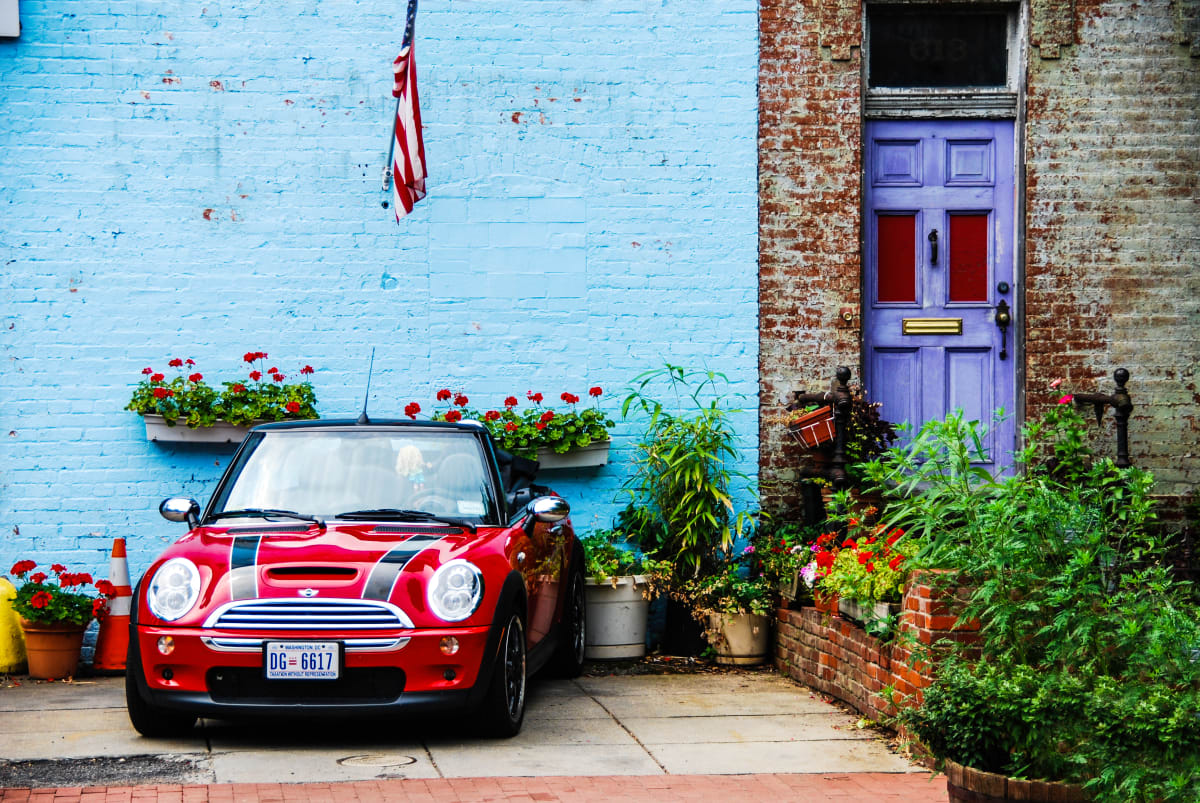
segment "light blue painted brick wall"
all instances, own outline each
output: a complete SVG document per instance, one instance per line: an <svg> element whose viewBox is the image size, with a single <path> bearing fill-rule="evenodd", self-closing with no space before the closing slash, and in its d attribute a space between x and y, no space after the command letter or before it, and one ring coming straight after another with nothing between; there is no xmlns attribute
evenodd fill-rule
<svg viewBox="0 0 1200 803"><path fill-rule="evenodd" d="M380 207L380 176L390 126L390 64L398 47L405 3L296 0L149 4L132 0L48 0L21 4L23 36L0 42L0 537L0 571L25 556L105 573L112 537L129 537L132 570L138 574L181 530L157 517L157 502L176 492L207 499L229 454L148 444L137 416L122 410L142 367L191 356L209 378L234 378L246 350L265 350L285 373L311 362L322 413L356 414L370 348L378 348L370 401L373 414L398 416L409 399L429 407L437 387L461 388L482 406L534 388L549 397L603 385L615 412L621 390L635 375L664 361L724 371L747 399L738 421L747 475L756 466L756 4L742 0L426 0L419 15L417 55L430 177L429 196L398 227ZM638 426L618 427L613 463L602 470L550 478L574 503L579 530L606 525L616 511Z"/></svg>

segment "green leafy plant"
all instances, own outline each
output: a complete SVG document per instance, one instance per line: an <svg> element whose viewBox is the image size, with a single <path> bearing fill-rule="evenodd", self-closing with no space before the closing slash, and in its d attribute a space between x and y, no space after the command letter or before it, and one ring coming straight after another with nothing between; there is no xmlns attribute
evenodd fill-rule
<svg viewBox="0 0 1200 803"><path fill-rule="evenodd" d="M600 407L602 387L594 386L587 392L592 401L590 406L580 406L581 397L565 391L559 397L566 407L557 409L543 405L544 395L530 391L526 393L527 406L519 410L520 402L516 396L508 396L501 407L481 410L471 408L469 398L465 393L443 388L436 393L437 402L446 404L446 409L433 412L430 419L440 421L477 420L485 425L500 448L517 455L534 459L539 448L544 447L560 454L572 449L610 440L609 432L616 424ZM405 415L415 420L421 412L420 404L413 402L405 406Z"/></svg>
<svg viewBox="0 0 1200 803"><path fill-rule="evenodd" d="M753 571L753 548L748 545L740 556L727 558L716 565L709 573L686 580L677 596L689 604L695 618L705 625L712 614L744 614L767 615L774 609L774 587L767 578Z"/></svg>
<svg viewBox="0 0 1200 803"><path fill-rule="evenodd" d="M980 622L979 640L968 647L955 643L940 645L952 655L938 670L920 705L902 712L901 721L940 756L982 769L1011 775L1081 783L1100 801L1200 800L1200 620L1189 585L1176 579L1165 559L1165 540L1153 525L1152 476L1136 469L1121 469L1088 453L1083 421L1066 398L1055 410L1025 428L1026 446L1017 457L1025 472L998 479L971 465L970 457L980 451L980 427L956 414L927 426L911 445L886 456L875 469L883 480L895 480L885 518L928 530L930 541L913 563L955 569L955 580L972 588L958 619Z"/></svg>
<svg viewBox="0 0 1200 803"><path fill-rule="evenodd" d="M581 539L585 557L585 574L601 582L612 581L615 585L617 577L636 576L661 575L668 567L643 555L632 546L627 535L615 529L603 529L589 534Z"/></svg>
<svg viewBox="0 0 1200 803"><path fill-rule="evenodd" d="M64 565L56 564L52 565L53 580L44 572L36 571L37 563L31 560L23 560L16 563L9 572L12 576L20 581L12 604L15 611L27 621L45 625L64 624L85 625L95 616L104 614L106 599L91 596L81 591L71 590L89 585L94 581L89 573L69 573ZM100 582L106 586L112 587L105 581Z"/></svg>
<svg viewBox="0 0 1200 803"><path fill-rule="evenodd" d="M749 480L733 467L738 457L737 440L730 418L740 410L731 407L725 375L711 371L692 371L669 364L638 376L622 407L623 418L633 413L645 417L645 432L638 444L633 473L622 488L631 502L628 516L639 547L652 558L673 562L678 582L708 574L752 519L747 511L736 511L732 495L734 483ZM671 407L650 393L655 384L674 396Z"/></svg>
<svg viewBox="0 0 1200 803"><path fill-rule="evenodd" d="M242 358L251 367L245 380L223 382L224 390L219 393L204 381L203 375L195 370L195 362L191 359L174 358L167 364L176 370L176 376L168 380L165 374L148 367L141 372L145 378L136 386L126 408L141 415L160 414L168 425L174 426L181 421L191 428L211 427L220 419L237 426L266 421L313 419L318 417L315 393L308 378L315 370L306 364L298 371L304 379L296 383L285 383L286 376L275 367L265 368L266 352L249 352Z"/></svg>
<svg viewBox="0 0 1200 803"><path fill-rule="evenodd" d="M751 540L754 569L773 587L778 587L782 584L789 584L797 571L813 560L814 551L810 547L819 538L821 531L818 526L789 522L774 524L762 521Z"/></svg>

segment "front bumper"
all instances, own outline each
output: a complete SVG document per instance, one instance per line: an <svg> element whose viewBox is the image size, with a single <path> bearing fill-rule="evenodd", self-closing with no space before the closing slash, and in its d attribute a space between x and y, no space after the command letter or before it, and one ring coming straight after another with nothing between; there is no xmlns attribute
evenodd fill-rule
<svg viewBox="0 0 1200 803"><path fill-rule="evenodd" d="M265 679L262 647L218 648L223 634L207 629L133 626L131 636L136 642L139 691L149 704L218 718L248 714L324 714L337 715L369 713L443 711L475 706L485 694L499 641L498 626L406 630L401 633L378 634L383 642L399 640L398 646L380 649L346 648L340 679L333 681L295 680L282 681ZM240 633L237 637L267 640L340 640L327 633ZM440 647L443 637L457 638L459 649L452 657L443 653ZM160 637L170 636L173 649L165 656L158 647Z"/></svg>

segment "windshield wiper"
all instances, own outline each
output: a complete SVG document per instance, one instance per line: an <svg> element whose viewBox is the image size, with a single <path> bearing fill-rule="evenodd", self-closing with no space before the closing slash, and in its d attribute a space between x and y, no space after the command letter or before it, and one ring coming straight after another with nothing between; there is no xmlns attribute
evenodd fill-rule
<svg viewBox="0 0 1200 803"><path fill-rule="evenodd" d="M225 518L259 517L263 518L280 517L312 522L316 523L321 529L325 529L325 521L319 517L288 510L253 508L247 508L228 511L222 511L212 514L210 521Z"/></svg>
<svg viewBox="0 0 1200 803"><path fill-rule="evenodd" d="M441 523L464 528L472 534L476 533L476 526L472 523L463 519L445 516L440 516L426 511L390 508L378 508L349 511L337 514L335 518L346 519L379 519L405 521L423 521Z"/></svg>

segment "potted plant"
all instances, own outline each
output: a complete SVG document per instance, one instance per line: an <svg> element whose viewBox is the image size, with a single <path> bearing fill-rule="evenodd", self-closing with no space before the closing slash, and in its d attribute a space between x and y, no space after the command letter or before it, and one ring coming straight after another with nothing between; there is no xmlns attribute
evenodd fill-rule
<svg viewBox="0 0 1200 803"><path fill-rule="evenodd" d="M11 568L10 575L20 581L12 606L19 616L27 653L29 676L36 678L60 678L73 676L78 665L84 632L88 623L105 609L105 601L73 589L80 589L93 583L90 573L69 573L64 565L56 564L50 567L53 579L46 573L38 571L36 561L22 559Z"/></svg>
<svg viewBox="0 0 1200 803"><path fill-rule="evenodd" d="M770 656L771 617L773 606L773 588L767 578L754 571L755 545L747 545L738 558L726 558L710 573L687 580L677 594L691 607L693 615L702 626L709 644L715 652L717 664L738 665L752 665L764 663Z"/></svg>
<svg viewBox="0 0 1200 803"><path fill-rule="evenodd" d="M787 430L791 433L794 439L808 448L814 448L828 442L832 441L836 435L833 412L829 405L819 407L811 405L790 412L786 421Z"/></svg>
<svg viewBox="0 0 1200 803"><path fill-rule="evenodd" d="M308 364L299 369L302 382L286 383L286 376L276 366L266 367L266 352L247 352L242 359L251 366L246 379L222 382L224 390L218 391L206 382L192 359L173 358L167 365L177 373L171 379L149 366L142 370L143 380L138 383L126 408L143 416L148 440L168 442L239 443L249 426L266 421L317 418L316 397L309 378L315 371Z"/></svg>
<svg viewBox="0 0 1200 803"><path fill-rule="evenodd" d="M630 546L627 535L617 530L607 529L597 531L581 539L585 556L585 587L588 628L585 654L587 658L605 660L636 659L645 656L649 601L659 580L667 571L667 567L642 555Z"/></svg>
<svg viewBox="0 0 1200 803"><path fill-rule="evenodd" d="M645 418L645 430L638 443L632 473L621 488L629 501L626 528L638 548L653 559L668 562L672 568L668 585L673 593L681 590L685 583L709 575L752 518L749 512L735 510L734 485L744 483L749 494L749 480L733 466L738 458L737 437L730 420L738 410L731 406L731 396L723 391L729 382L724 375L710 371L692 371L669 364L638 376L622 407L622 417L637 415ZM701 633L694 625L691 613L676 592L669 597L663 650L679 654L694 654L703 648ZM668 405L651 393L657 389L669 393L675 403Z"/></svg>
<svg viewBox="0 0 1200 803"><path fill-rule="evenodd" d="M1162 530L1154 525L1153 478L1145 472L1093 458L1086 450L1085 423L1071 407L1069 397L1041 420L1025 427L1025 447L1017 457L1025 471L1000 479L971 466L982 440L982 426L955 414L927 424L906 448L887 454L872 471L893 490L886 518L932 533L912 562L969 577L972 590L958 618L979 621L979 638L969 645L951 642L914 657L920 660L947 653L919 700L908 700L899 721L947 767L951 799L965 800L987 788L993 799L1059 800L1060 783L1078 787L1070 793L1103 801L1200 800L1200 627L1195 587L1172 574Z"/></svg>
<svg viewBox="0 0 1200 803"><path fill-rule="evenodd" d="M565 391L559 397L566 406L558 409L545 405L543 393L530 391L525 393L527 405L522 409L520 400L514 395L506 396L502 406L481 410L471 408L469 398L465 393L444 388L436 393L437 402L446 404L446 409L434 412L430 419L440 421L476 420L486 426L499 446L515 455L538 460L541 469L581 468L600 466L607 464L611 440L609 432L616 423L599 407L603 389L594 385L587 391L592 404L580 407L581 396ZM405 406L404 414L415 420L421 412L420 403L412 402Z"/></svg>
<svg viewBox="0 0 1200 803"><path fill-rule="evenodd" d="M805 567L814 560L815 546L819 531L816 527L792 522L773 523L762 520L752 540L757 571L780 595L787 603L799 606L811 600L814 575L806 576Z"/></svg>

